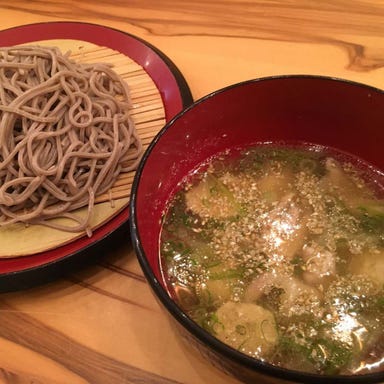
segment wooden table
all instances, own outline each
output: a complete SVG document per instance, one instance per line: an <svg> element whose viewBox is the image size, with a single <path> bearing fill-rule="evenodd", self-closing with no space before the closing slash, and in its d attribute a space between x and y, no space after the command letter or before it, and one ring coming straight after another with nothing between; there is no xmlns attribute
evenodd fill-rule
<svg viewBox="0 0 384 384"><path fill-rule="evenodd" d="M45 21L84 21L101 24L122 30L142 38L156 46L174 61L186 78L195 99L202 97L212 91L238 81L270 75L287 74L308 74L327 75L345 78L384 88L384 4L383 0L331 1L192 0L68 1L0 1L0 29L24 24ZM234 384L238 382L224 375L186 350L148 288L128 240L117 244L81 270L73 271L53 283L28 290L0 295L0 383L35 384L133 383Z"/></svg>

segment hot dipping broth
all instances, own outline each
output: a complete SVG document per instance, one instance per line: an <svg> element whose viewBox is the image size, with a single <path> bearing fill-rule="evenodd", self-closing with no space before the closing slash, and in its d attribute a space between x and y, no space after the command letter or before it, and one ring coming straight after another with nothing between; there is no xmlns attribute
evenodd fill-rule
<svg viewBox="0 0 384 384"><path fill-rule="evenodd" d="M354 160L322 148L282 148L270 146L259 146L243 151L238 157L231 154L219 156L185 181L182 188L173 198L164 217L161 236L161 260L164 275L177 302L190 317L209 332L232 347L246 354L281 367L320 374L357 374L380 370L384 368L384 203L380 195L380 185L371 181L376 172L369 168L364 173Z"/></svg>

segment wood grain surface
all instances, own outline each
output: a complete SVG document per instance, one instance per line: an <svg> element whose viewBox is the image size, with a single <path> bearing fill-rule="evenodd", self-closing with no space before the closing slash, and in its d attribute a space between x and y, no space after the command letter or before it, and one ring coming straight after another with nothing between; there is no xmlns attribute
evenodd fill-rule
<svg viewBox="0 0 384 384"><path fill-rule="evenodd" d="M171 58L185 76L195 99L227 85L251 78L283 74L314 74L341 77L384 88L384 0L326 0L322 1L302 0L269 1L233 0L149 0L63 1L45 0L31 1L0 1L0 28L45 21L81 21L101 24L125 31L144 39L157 47ZM73 271L55 282L28 290L0 295L0 383L31 384L110 384L124 383L234 384L238 381L223 374L186 349L173 329L168 319L153 297L138 265L126 234L125 238L81 270Z"/></svg>

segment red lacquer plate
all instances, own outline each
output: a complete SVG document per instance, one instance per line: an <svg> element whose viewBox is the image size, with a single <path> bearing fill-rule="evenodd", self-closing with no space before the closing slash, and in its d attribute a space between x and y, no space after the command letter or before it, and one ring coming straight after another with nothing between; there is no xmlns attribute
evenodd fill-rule
<svg viewBox="0 0 384 384"><path fill-rule="evenodd" d="M134 36L118 30L95 24L72 22L47 22L20 26L0 31L0 46L9 46L45 40L64 39L81 40L116 50L133 60L142 67L152 79L159 91L164 105L166 121L170 120L174 116L193 101L191 93L185 79L173 62L159 50L143 40ZM96 230L91 238L84 237L53 250L23 257L4 259L0 260L0 291L8 291L24 288L53 279L88 258L94 253L101 254L104 246L117 236L129 237L127 224L129 217L128 208L123 211Z"/></svg>

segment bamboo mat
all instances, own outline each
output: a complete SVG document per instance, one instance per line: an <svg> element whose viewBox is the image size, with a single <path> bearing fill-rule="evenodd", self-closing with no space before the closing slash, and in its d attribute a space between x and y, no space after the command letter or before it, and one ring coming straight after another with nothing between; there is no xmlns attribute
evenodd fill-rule
<svg viewBox="0 0 384 384"><path fill-rule="evenodd" d="M91 43L78 40L57 40L36 41L35 44L42 46L58 47L63 53L70 51L70 57L76 61L91 63L102 62L114 65L112 69L126 81L130 92L131 104L130 114L143 147L144 152L154 137L165 124L165 109L158 89L151 78L141 66L125 55L106 47L101 47ZM14 225L0 228L0 258L12 258L22 256L28 256L67 244L84 235L86 232L70 232L38 225L25 226L21 222ZM92 216L89 223L91 230L97 229L128 206L132 184L135 172L121 173L109 192L97 197ZM78 218L86 217L87 209L81 207L76 213ZM57 218L59 224L72 225L64 218Z"/></svg>
<svg viewBox="0 0 384 384"><path fill-rule="evenodd" d="M132 105L131 116L143 145L143 150L146 149L154 137L165 124L165 109L158 89L151 78L141 66L125 55L106 47L101 47L88 43L83 44L71 54L71 58L79 62L85 62L89 63L100 62L104 62L113 65L113 70L123 78L127 83L130 90L130 94ZM129 197L135 171L120 174L120 175L110 191L96 198L97 203L123 198Z"/></svg>

